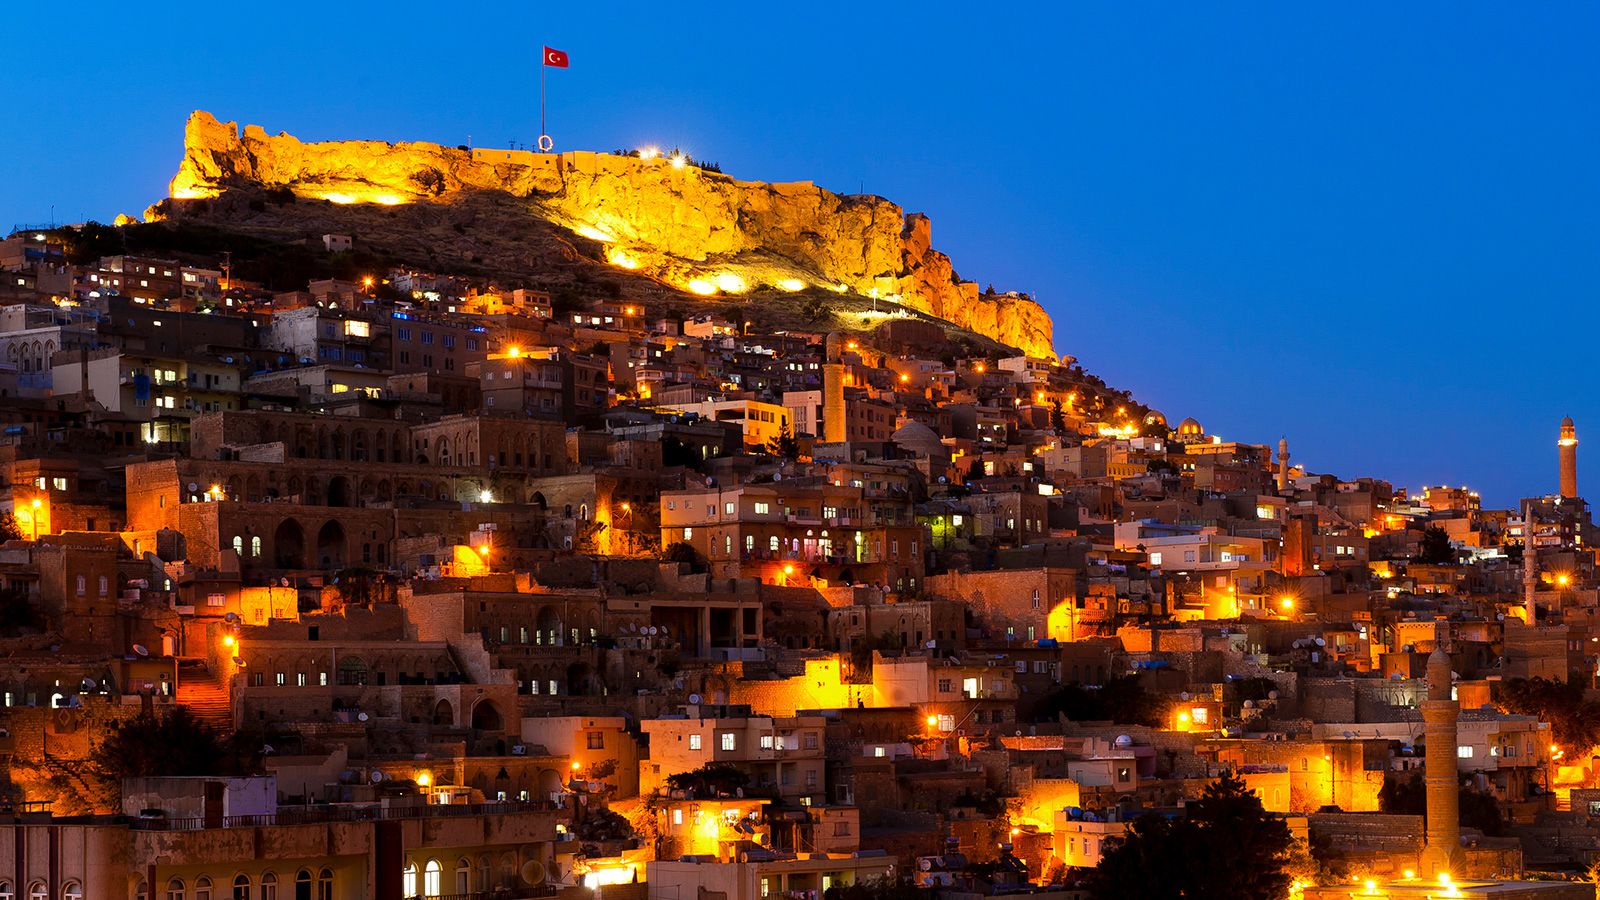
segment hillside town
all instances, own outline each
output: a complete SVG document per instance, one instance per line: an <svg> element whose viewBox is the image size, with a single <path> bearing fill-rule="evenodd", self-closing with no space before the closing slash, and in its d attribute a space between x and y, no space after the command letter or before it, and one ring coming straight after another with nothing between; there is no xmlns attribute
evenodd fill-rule
<svg viewBox="0 0 1600 900"><path fill-rule="evenodd" d="M815 306L800 327L763 327L760 290L729 304L635 296L626 280L590 292L503 283L394 266L363 269L359 234L307 235L305 283L274 287L224 251L101 255L115 228L18 229L0 248L0 899L277 900L560 897L564 900L969 900L998 895L1081 900L1107 854L1152 812L1171 818L1241 784L1292 840L1293 895L1593 897L1579 881L1600 856L1600 708L1586 697L1600 671L1600 535L1579 489L1576 425L1550 422L1550 459L1518 460L1530 495L1512 509L1491 509L1466 485L1406 485L1299 466L1273 421L1225 438L1192 417L1169 417L1064 358L1031 356L887 303L845 320Z"/></svg>

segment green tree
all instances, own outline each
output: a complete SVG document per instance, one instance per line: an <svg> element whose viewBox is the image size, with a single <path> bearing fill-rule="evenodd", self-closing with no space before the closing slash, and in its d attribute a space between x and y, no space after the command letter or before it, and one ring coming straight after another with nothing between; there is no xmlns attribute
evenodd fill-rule
<svg viewBox="0 0 1600 900"><path fill-rule="evenodd" d="M739 789L747 786L750 780L749 775L731 763L721 762L712 762L694 770L670 774L665 780L671 790L693 790L702 795L733 794Z"/></svg>
<svg viewBox="0 0 1600 900"><path fill-rule="evenodd" d="M1423 533L1418 558L1419 562L1435 565L1453 564L1458 562L1458 553L1451 543L1447 532L1439 526L1428 526Z"/></svg>
<svg viewBox="0 0 1600 900"><path fill-rule="evenodd" d="M1039 721L1054 721L1060 714L1072 721L1111 721L1117 724L1140 725L1155 727L1162 725L1167 705L1160 697L1145 690L1136 675L1112 677L1097 689L1089 689L1078 683L1069 683L1048 695L1040 702L1036 715Z"/></svg>
<svg viewBox="0 0 1600 900"><path fill-rule="evenodd" d="M1600 742L1600 702L1585 699L1586 692L1583 682L1572 680L1562 682L1537 677L1508 679L1500 683L1496 692L1497 703L1505 712L1534 716L1550 724L1554 744L1571 752L1585 750Z"/></svg>
<svg viewBox="0 0 1600 900"><path fill-rule="evenodd" d="M1107 841L1100 865L1090 876L1088 888L1095 899L1138 897L1152 900L1279 900L1287 894L1291 881L1288 869L1294 858L1294 842L1284 821L1267 814L1257 796L1245 787L1242 779L1230 772L1206 787L1201 799L1189 805L1187 818L1169 819L1153 813L1137 819L1126 836Z"/></svg>
<svg viewBox="0 0 1600 900"><path fill-rule="evenodd" d="M218 733L194 717L187 708L178 706L165 716L148 712L112 725L107 735L92 751L90 763L101 778L115 782L126 778L168 776L206 776L223 774L230 766L231 750Z"/></svg>
<svg viewBox="0 0 1600 900"><path fill-rule="evenodd" d="M797 458L800 451L800 444L792 432L787 422L783 422L779 433L767 442L765 449L769 455L791 459Z"/></svg>
<svg viewBox="0 0 1600 900"><path fill-rule="evenodd" d="M1504 830L1504 819L1498 802L1492 794L1480 791L1468 784L1464 778L1459 790L1459 804L1460 820L1463 825L1476 829L1489 836L1499 836ZM1416 815L1426 815L1426 791L1425 780L1421 774L1414 774L1404 779L1386 778L1378 796L1380 810L1386 813Z"/></svg>

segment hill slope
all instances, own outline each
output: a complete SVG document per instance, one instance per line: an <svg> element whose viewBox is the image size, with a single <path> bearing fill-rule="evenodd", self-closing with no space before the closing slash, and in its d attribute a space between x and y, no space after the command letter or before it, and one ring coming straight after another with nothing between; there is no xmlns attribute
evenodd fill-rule
<svg viewBox="0 0 1600 900"><path fill-rule="evenodd" d="M750 294L826 294L843 324L872 325L871 307L926 314L1037 357L1053 357L1051 320L1038 304L1022 295L980 293L976 284L958 279L948 256L931 248L929 220L876 196L835 194L806 182L779 184L741 181L672 160L582 152L558 154L450 148L434 144L355 141L304 143L285 133L270 137L258 126L237 127L196 111L185 129L185 155L166 199L146 216L227 226L263 236L289 237L313 227L357 231L360 239L420 264L450 262L493 276L525 275L544 267L592 279L598 262L615 278L646 277L669 295L736 301Z"/></svg>

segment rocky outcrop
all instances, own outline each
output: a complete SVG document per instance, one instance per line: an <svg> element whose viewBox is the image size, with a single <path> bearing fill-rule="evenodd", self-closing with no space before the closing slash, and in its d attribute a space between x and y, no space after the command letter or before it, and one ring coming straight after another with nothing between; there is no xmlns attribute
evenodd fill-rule
<svg viewBox="0 0 1600 900"><path fill-rule="evenodd" d="M260 127L221 123L206 112L195 112L187 124L184 159L169 189L174 200L214 197L232 186L249 185L289 189L298 196L340 203L448 203L465 192L494 191L528 199L529 211L606 245L607 260L700 295L735 294L765 286L788 290L819 288L857 293L926 313L1043 358L1053 356L1051 320L1040 306L1021 294L982 294L975 283L959 280L948 256L932 249L929 219L876 196L835 194L807 182L774 184L742 181L670 160L581 152L556 154L443 147L437 144L360 141L305 143L287 134L269 135Z"/></svg>

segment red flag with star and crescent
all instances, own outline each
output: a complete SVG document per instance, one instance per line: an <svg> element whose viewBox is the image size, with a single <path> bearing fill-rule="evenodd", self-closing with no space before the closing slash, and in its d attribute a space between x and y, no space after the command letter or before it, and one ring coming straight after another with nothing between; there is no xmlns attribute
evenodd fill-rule
<svg viewBox="0 0 1600 900"><path fill-rule="evenodd" d="M545 46L543 47L543 65L551 67L567 68L570 62L568 53Z"/></svg>

